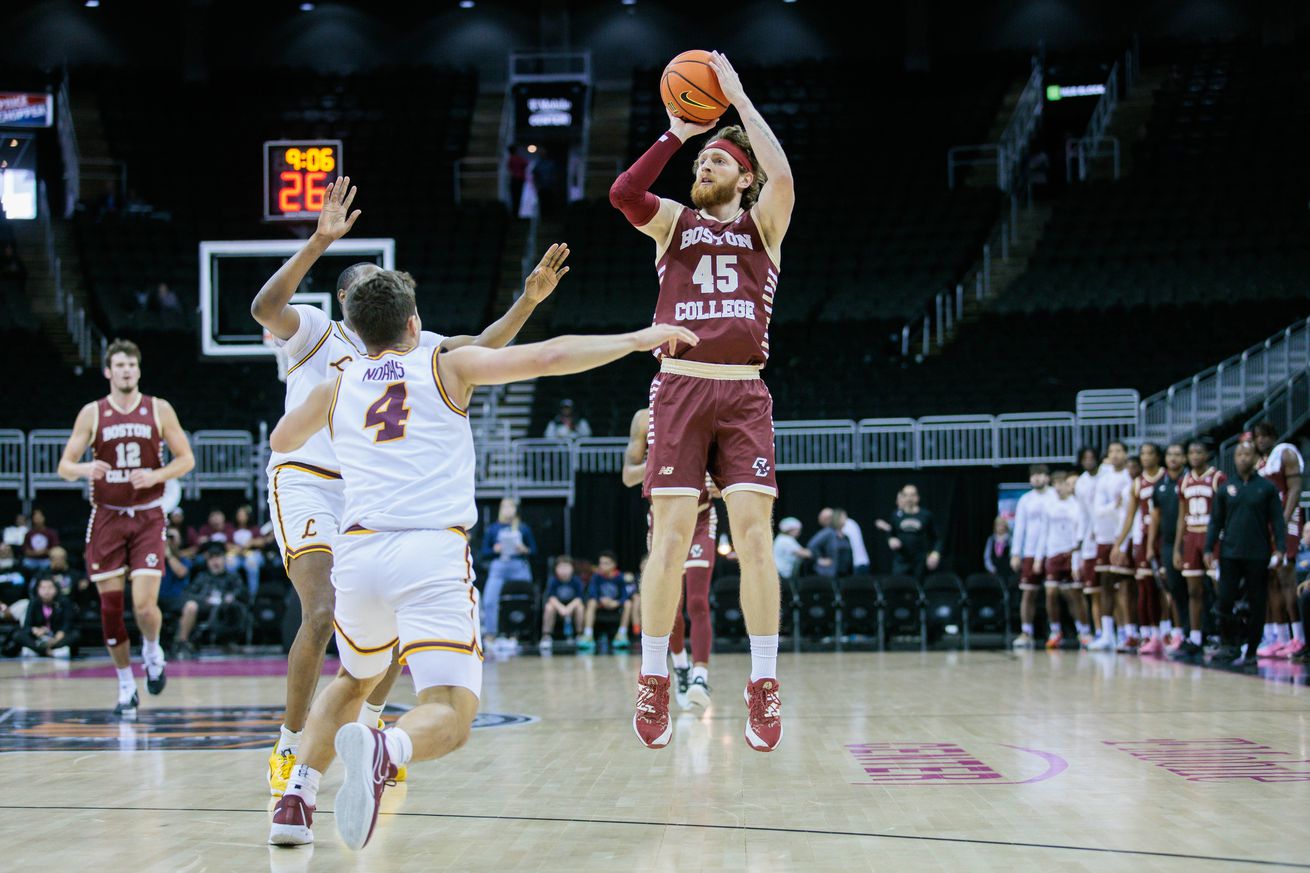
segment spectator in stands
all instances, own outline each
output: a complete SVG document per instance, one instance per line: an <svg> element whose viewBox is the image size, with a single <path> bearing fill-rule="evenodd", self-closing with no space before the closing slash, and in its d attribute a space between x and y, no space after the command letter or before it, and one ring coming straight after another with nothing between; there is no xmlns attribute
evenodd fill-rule
<svg viewBox="0 0 1310 873"><path fill-rule="evenodd" d="M44 575L54 580L62 596L70 595L75 581L71 572L67 552L63 547L56 546L49 550L50 566Z"/></svg>
<svg viewBox="0 0 1310 873"><path fill-rule="evenodd" d="M79 633L76 620L76 610L66 597L62 596L55 581L47 576L41 576L34 588L34 594L28 605L22 629L18 632L18 640L22 647L22 654L29 657L48 656L64 659L71 657L75 652Z"/></svg>
<svg viewBox="0 0 1310 873"><path fill-rule="evenodd" d="M35 509L32 514L32 524L26 535L23 546L23 567L30 571L43 572L48 570L50 566L49 553L50 549L59 545L59 537L57 531L47 526L43 510Z"/></svg>
<svg viewBox="0 0 1310 873"><path fill-rule="evenodd" d="M878 528L888 534L888 547L893 551L892 575L908 575L922 581L927 572L936 571L940 563L942 544L933 513L920 507L917 486L908 482L896 496L897 510L890 523L880 519L875 523Z"/></svg>
<svg viewBox="0 0 1310 873"><path fill-rule="evenodd" d="M507 169L510 181L510 212L511 216L517 216L521 202L523 189L527 178L528 162L520 153L516 144L510 144L507 148Z"/></svg>
<svg viewBox="0 0 1310 873"><path fill-rule="evenodd" d="M178 620L184 607L186 586L192 567L191 561L181 555L181 534L177 529L170 527L165 531L166 552L158 599L158 603L166 623Z"/></svg>
<svg viewBox="0 0 1310 873"><path fill-rule="evenodd" d="M1011 542L1009 522L1002 516L996 516L993 533L987 540L983 555L984 565L987 571L1008 586L1013 582L1014 574L1011 564Z"/></svg>
<svg viewBox="0 0 1310 873"><path fill-rule="evenodd" d="M19 568L18 563L14 556L13 549L9 544L0 544L0 603L12 603L26 596L27 587L26 578Z"/></svg>
<svg viewBox="0 0 1310 873"><path fill-rule="evenodd" d="M0 255L0 277L20 279L25 278L25 269L18 257L13 246L6 243Z"/></svg>
<svg viewBox="0 0 1310 873"><path fill-rule="evenodd" d="M1306 581L1310 576L1310 524L1306 524L1303 528L1300 544L1295 566L1296 578L1298 583ZM1306 620L1305 612L1301 609L1302 621Z"/></svg>
<svg viewBox="0 0 1310 873"><path fill-rule="evenodd" d="M537 150L536 159L532 163L529 171L538 197L541 215L548 218L555 215L564 181L561 165L544 145Z"/></svg>
<svg viewBox="0 0 1310 873"><path fill-rule="evenodd" d="M483 560L490 562L482 600L482 626L485 646L493 643L498 632L499 604L501 592L506 581L531 581L532 577L528 558L536 553L536 546L530 526L520 520L517 500L506 497L500 502L498 521L489 525L484 536L481 553Z"/></svg>
<svg viewBox="0 0 1310 873"><path fill-rule="evenodd" d="M235 527L227 522L223 511L217 508L212 508L208 516L207 523L197 530L193 529L189 532L189 542L192 547L198 550L202 549L207 543L217 542L234 549Z"/></svg>
<svg viewBox="0 0 1310 873"><path fill-rule="evenodd" d="M868 573L870 568L870 561L860 525L848 515L841 529L850 544L853 569L853 575L864 575ZM820 527L828 527L833 512L832 508L822 508L819 514L818 521Z"/></svg>
<svg viewBox="0 0 1310 873"><path fill-rule="evenodd" d="M583 639L578 642L578 650L586 652L595 650L594 631L598 618L606 624L618 623L612 644L616 650L626 650L629 646L627 627L630 622L633 604L629 598L628 584L631 580L631 575L627 578L619 571L616 555L611 551L605 551L600 554L587 591L586 622Z"/></svg>
<svg viewBox="0 0 1310 873"><path fill-rule="evenodd" d="M174 293L166 282L160 282L156 289L154 300L154 308L161 313L170 314L180 314L182 310L180 300L175 292Z"/></svg>
<svg viewBox="0 0 1310 873"><path fill-rule="evenodd" d="M556 616L564 617L564 633L567 638L573 638L574 629L584 627L586 618L585 584L576 576L573 559L565 554L556 558L552 577L546 590L546 602L543 613L542 636L540 647L543 653L550 651Z"/></svg>
<svg viewBox="0 0 1310 873"><path fill-rule="evenodd" d="M226 634L238 630L244 625L247 613L244 601L246 586L239 576L227 568L226 549L222 542L214 541L204 547L205 566L192 575L184 593L184 602L175 643L175 653L180 660L195 656L195 649L190 640L203 609L205 614L204 624L217 642Z"/></svg>
<svg viewBox="0 0 1310 873"><path fill-rule="evenodd" d="M232 543L237 550L229 556L229 568L234 569L240 567L244 569L252 601L258 589L260 573L264 563L264 553L265 539L258 526L254 524L253 511L251 505L243 505L236 510L234 521Z"/></svg>
<svg viewBox="0 0 1310 873"><path fill-rule="evenodd" d="M813 555L815 562L815 571L818 575L831 577L850 576L853 570L851 542L844 529L848 516L843 508L824 509L820 515L822 527L809 541L807 548Z"/></svg>
<svg viewBox="0 0 1310 873"><path fill-rule="evenodd" d="M18 513L15 517L14 523L4 528L2 543L20 551L26 538L29 527L26 516L22 513Z"/></svg>
<svg viewBox="0 0 1310 873"><path fill-rule="evenodd" d="M585 418L575 417L573 400L565 399L560 402L558 415L546 426L545 437L549 439L560 439L580 437L590 437L592 433L591 427Z"/></svg>
<svg viewBox="0 0 1310 873"><path fill-rule="evenodd" d="M814 557L809 550L801 546L798 539L803 529L802 521L794 517L786 517L779 522L778 527L779 532L774 542L773 552L776 566L781 579L794 579L799 573L802 562Z"/></svg>

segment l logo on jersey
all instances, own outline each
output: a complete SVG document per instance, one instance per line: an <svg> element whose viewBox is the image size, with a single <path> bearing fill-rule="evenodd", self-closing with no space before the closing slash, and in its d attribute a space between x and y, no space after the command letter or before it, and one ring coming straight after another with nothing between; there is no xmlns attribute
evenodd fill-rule
<svg viewBox="0 0 1310 873"><path fill-rule="evenodd" d="M317 531L313 528L317 519L311 518L307 520L307 521L302 538L308 538L316 535Z"/></svg>

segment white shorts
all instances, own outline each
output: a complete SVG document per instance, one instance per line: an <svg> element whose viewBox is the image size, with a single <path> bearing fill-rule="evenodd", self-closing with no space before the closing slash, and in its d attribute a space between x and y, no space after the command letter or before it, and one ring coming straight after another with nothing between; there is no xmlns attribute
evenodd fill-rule
<svg viewBox="0 0 1310 873"><path fill-rule="evenodd" d="M479 627L478 600L467 537L454 529L369 532L342 535L337 544L332 580L335 591L334 623L342 666L356 679L380 675L391 664L392 648L399 642L402 663L408 664L417 692L432 686L459 686L480 696L483 657Z"/></svg>
<svg viewBox="0 0 1310 873"><path fill-rule="evenodd" d="M274 533L287 569L294 559L311 552L325 552L331 555L338 535L340 518L344 509L344 483L339 474L310 465L290 462L279 465L270 471L268 491Z"/></svg>

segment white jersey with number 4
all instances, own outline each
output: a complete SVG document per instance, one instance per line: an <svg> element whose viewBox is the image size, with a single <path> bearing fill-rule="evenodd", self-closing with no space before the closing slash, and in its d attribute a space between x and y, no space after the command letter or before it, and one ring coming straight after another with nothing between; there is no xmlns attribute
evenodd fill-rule
<svg viewBox="0 0 1310 873"><path fill-rule="evenodd" d="M328 430L345 485L345 508L340 522L343 535L376 531L468 529L476 523L474 446L468 415L443 388L437 366L440 349L422 346L406 352L389 351L358 357L343 368L328 414Z"/></svg>
<svg viewBox="0 0 1310 873"><path fill-rule="evenodd" d="M288 358L285 410L289 411L301 405L316 386L337 376L352 361L365 356L364 345L357 334L340 321L334 321L318 307L298 303L293 307L299 315L299 328L289 340L274 340L285 352ZM268 468L270 472L280 465L288 463L300 463L335 473L340 469L327 431L319 431L299 449L290 453L271 453ZM423 331L420 338L420 347L432 349L440 345L445 337L429 331Z"/></svg>

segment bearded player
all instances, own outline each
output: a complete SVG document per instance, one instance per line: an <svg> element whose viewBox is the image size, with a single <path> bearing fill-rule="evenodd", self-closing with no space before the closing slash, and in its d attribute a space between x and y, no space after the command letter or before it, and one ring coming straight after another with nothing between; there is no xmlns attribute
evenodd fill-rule
<svg viewBox="0 0 1310 873"><path fill-rule="evenodd" d="M268 467L271 517L287 570L302 605L302 620L288 657L286 710L278 741L269 759L268 780L271 795L280 796L295 762L295 756L333 627L332 548L338 533L345 488L327 432L316 433L292 453L272 453ZM347 176L328 186L315 233L266 283L252 303L252 315L288 354L286 405L288 411L302 403L317 385L336 379L350 362L367 354L345 311L346 291L381 270L372 263L354 264L343 271L336 284L344 319L332 322L318 307L290 304L293 294L329 245L349 232L362 211L350 212L356 193ZM549 295L570 268L562 265L569 253L566 245L555 245L529 277L523 293L504 316L477 336L444 336L424 330L419 337L422 347L452 350L469 344L498 349L510 343L539 303ZM361 708L359 720L370 725L376 723L400 668L395 663Z"/></svg>
<svg viewBox="0 0 1310 873"><path fill-rule="evenodd" d="M684 563L685 600L692 619L692 649L695 661L690 660L685 648L685 623L683 617L683 599L679 600L669 646L677 680L675 695L682 709L687 709L694 704L706 709L709 705L708 667L713 640L709 603L709 590L716 558L717 514L712 501L720 495L711 477L706 474L704 490L700 496L694 536ZM649 407L634 413L630 429L630 441L625 452L622 480L625 486L634 487L644 482L648 449ZM653 538L653 518L648 511L647 552L651 550Z"/></svg>
<svg viewBox="0 0 1310 873"><path fill-rule="evenodd" d="M705 472L709 471L727 503L741 565L743 610L751 643L751 672L744 693L749 711L744 736L752 749L771 752L781 740L780 698L776 669L780 605L780 585L771 553L772 511L777 495L770 394L759 375L769 356L768 332L780 268L780 249L795 205L792 173L781 145L742 88L739 77L726 58L715 51L708 59L725 97L735 106L745 126L723 127L698 153L693 165L692 207L650 194L649 187L687 139L712 127L688 123L670 114L670 129L611 187L610 200L638 230L654 239L660 290L654 320L692 327L702 341L694 348L676 346L659 354L662 368L650 387L649 455L642 492L652 500L653 546L642 584L643 652L634 727L644 746L662 749L671 736L667 650L679 598L682 565L692 543Z"/></svg>
<svg viewBox="0 0 1310 873"><path fill-rule="evenodd" d="M90 481L91 514L87 530L85 560L90 580L96 584L99 593L104 641L116 668L119 690L115 714L126 719L135 718L139 701L131 665L130 641L123 618L126 580L131 580L134 616L142 634L142 655L149 693L159 695L166 685L164 653L159 643L162 618L157 602L165 556L164 482L184 475L194 467L193 450L172 406L164 400L139 392L141 353L135 343L117 339L106 348L103 373L110 383L110 394L81 408L58 466L58 475L69 482L83 477ZM166 443L174 458L164 465L162 447ZM80 459L90 445L94 459L84 463Z"/></svg>

